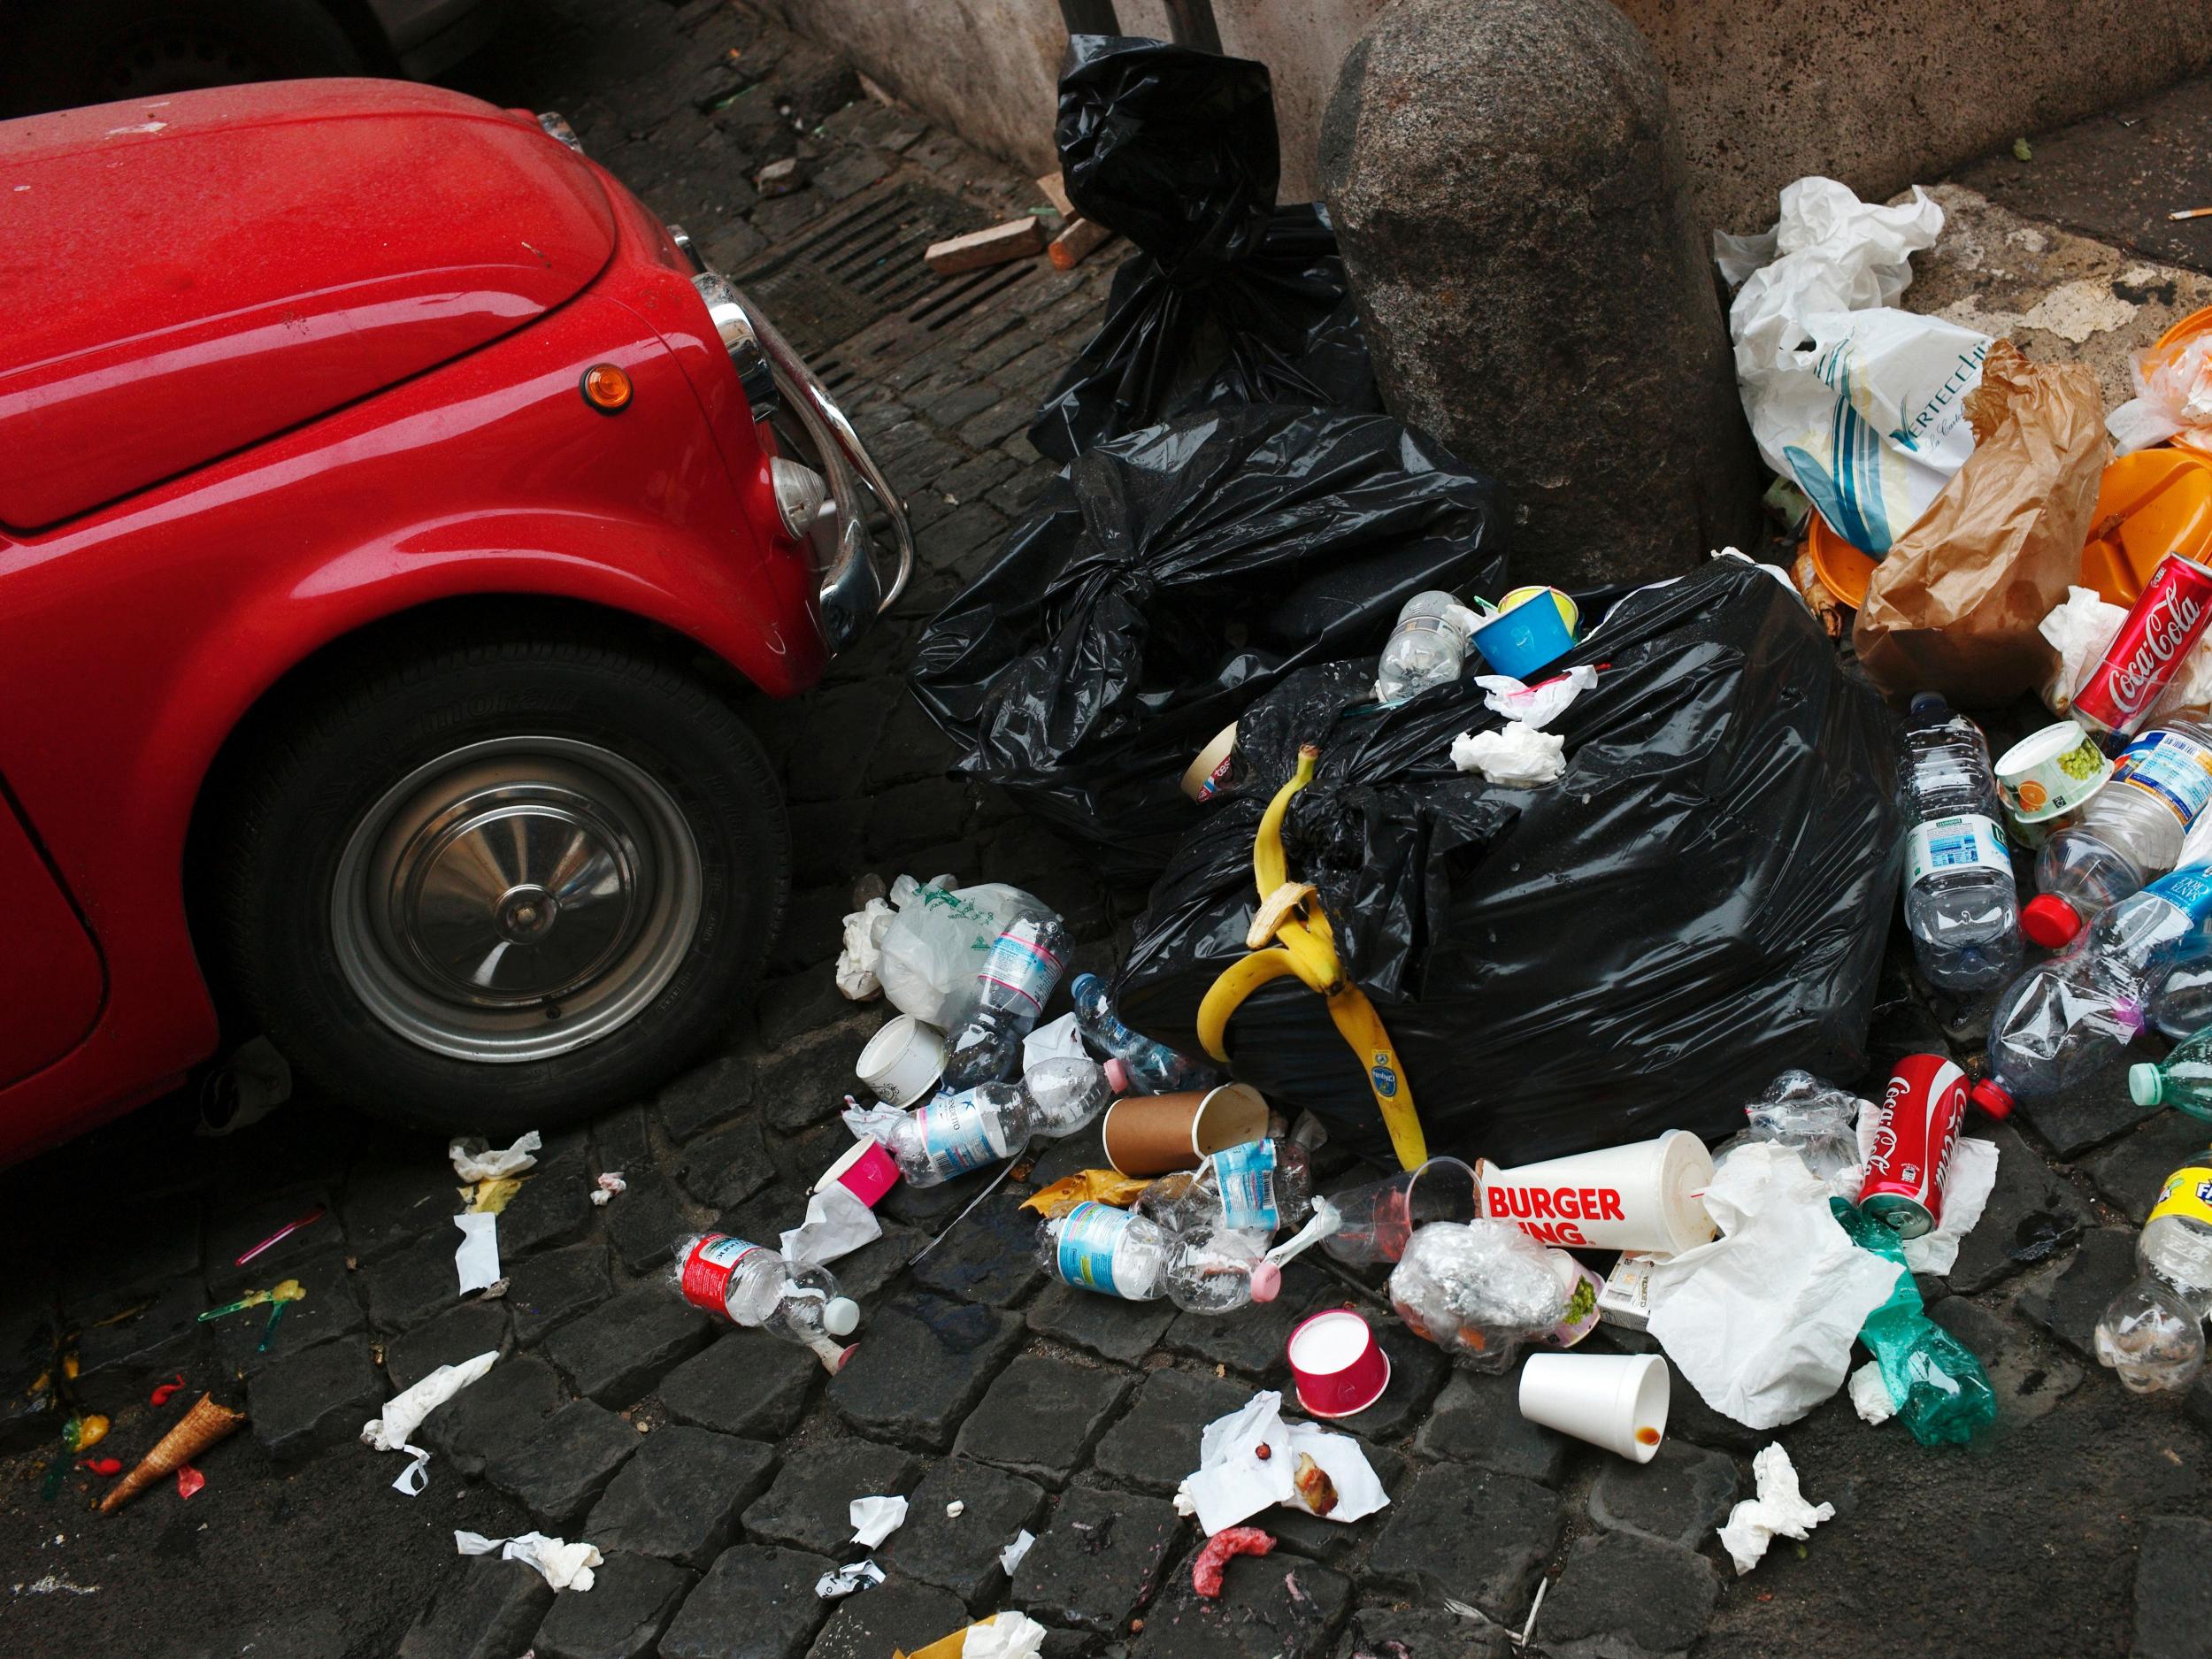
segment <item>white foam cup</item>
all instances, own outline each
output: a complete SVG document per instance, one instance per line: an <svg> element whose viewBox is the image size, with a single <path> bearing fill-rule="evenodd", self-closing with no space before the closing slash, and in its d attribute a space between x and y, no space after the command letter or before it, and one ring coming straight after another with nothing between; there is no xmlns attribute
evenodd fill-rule
<svg viewBox="0 0 2212 1659"><path fill-rule="evenodd" d="M1668 1130L1654 1140L1565 1156L1513 1169L1499 1169L1485 1162L1477 1165L1485 1217L1511 1221L1544 1243L1570 1247L1678 1254L1710 1240L1717 1230L1701 1197L1714 1175L1711 1156L1697 1136L1683 1130Z"/></svg>
<svg viewBox="0 0 2212 1659"><path fill-rule="evenodd" d="M1563 1354L1536 1354L1525 1362L1518 1385L1518 1408L1525 1419L1599 1447L1640 1464L1651 1461L1663 1442L1671 1399L1671 1372L1663 1356Z"/></svg>
<svg viewBox="0 0 2212 1659"><path fill-rule="evenodd" d="M855 1065L857 1076L886 1104L904 1108L929 1097L934 1091L944 1067L947 1048L941 1033L902 1013L886 1022L869 1040Z"/></svg>

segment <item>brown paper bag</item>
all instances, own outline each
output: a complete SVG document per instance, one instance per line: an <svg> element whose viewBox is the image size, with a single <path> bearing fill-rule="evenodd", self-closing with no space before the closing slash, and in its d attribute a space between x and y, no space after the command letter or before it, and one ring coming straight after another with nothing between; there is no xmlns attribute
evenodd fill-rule
<svg viewBox="0 0 2212 1659"><path fill-rule="evenodd" d="M2045 682L2056 659L2037 626L2079 578L2082 554L2108 451L2101 396L2093 373L2083 365L2040 366L2001 340L1988 353L1980 384L1965 405L1978 440L1970 458L1878 565L1853 629L1854 648L1871 678L1894 699L1932 689L1963 708L1995 707Z"/></svg>

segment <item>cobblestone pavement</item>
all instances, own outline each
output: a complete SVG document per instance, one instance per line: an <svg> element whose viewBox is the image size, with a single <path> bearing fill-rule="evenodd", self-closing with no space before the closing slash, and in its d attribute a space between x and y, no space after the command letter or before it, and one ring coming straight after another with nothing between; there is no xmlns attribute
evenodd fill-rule
<svg viewBox="0 0 2212 1659"><path fill-rule="evenodd" d="M1935 1316L1985 1358L2005 1403L2000 1432L1971 1453L1929 1452L1832 1402L1779 1436L1836 1520L1739 1582L1712 1538L1763 1443L1678 1386L1668 1445L1640 1470L1523 1423L1508 1379L1468 1374L1386 1320L1394 1379L1379 1407L1352 1421L1394 1502L1351 1527L1275 1514L1278 1555L1233 1563L1217 1605L1191 1594L1194 1531L1169 1502L1205 1422L1283 1380L1282 1336L1301 1312L1372 1292L1300 1263L1275 1308L1207 1319L1044 1284L1020 1195L1097 1156L1089 1136L1056 1146L913 1269L907 1259L972 1194L972 1181L887 1201L887 1236L836 1269L868 1311L858 1356L839 1378L764 1335L715 1327L662 1283L676 1237L710 1225L767 1238L799 1219L804 1188L848 1140L833 1114L877 1011L840 999L829 967L857 875L951 872L1028 886L1068 916L1084 967L1110 965L1144 895L1102 887L1078 856L992 796L943 780L948 754L896 676L918 622L982 565L1047 472L1019 435L1031 409L1095 317L1117 249L1064 276L1040 264L936 284L918 275L916 241L1031 206L1031 185L862 90L836 63L715 0L539 0L463 84L503 104L564 110L595 153L771 301L832 377L918 513L923 567L899 612L814 695L754 711L785 772L799 852L797 895L772 979L718 1056L656 1095L557 1135L498 1227L509 1290L490 1302L455 1296L452 1176L442 1148L303 1099L236 1138L193 1141L188 1102L169 1102L0 1179L14 1245L0 1326L0 1651L189 1655L882 1659L1007 1605L1047 1622L1053 1656L1502 1655L1544 1592L1530 1649L1556 1655L1908 1652L2204 1654L2208 1391L2177 1410L2126 1400L2088 1356L2090 1322L2122 1279L2148 1194L2203 1132L2127 1106L2116 1073L2001 1130L1998 1190L1948 1281L1923 1282ZM207 1488L187 1504L162 1488L110 1521L85 1513L92 1479L69 1470L47 1496L56 1425L25 1405L57 1316L76 1355L82 1405L114 1416L107 1448L129 1463L155 1438L149 1385L173 1373L245 1402L252 1430L204 1458ZM401 1463L352 1443L381 1400L439 1364L498 1348L491 1374L424 1425L433 1485L411 1501L386 1488ZM594 1591L557 1598L522 1564L454 1558L452 1529L589 1539L609 1556ZM817 1600L815 1578L849 1558L850 1498L907 1494L910 1520L878 1554L889 1581L841 1603ZM1877 1060L1947 1040L1893 967L1876 1020ZM258 1313L197 1324L209 1303L284 1276L307 1289L263 1353ZM811 182L764 201L747 182L764 162L797 153ZM319 1204L328 1213L246 1269L229 1265L243 1248ZM1009 1578L999 1552L1024 1529L1039 1540ZM612 1169L629 1190L596 1210L591 1177Z"/></svg>

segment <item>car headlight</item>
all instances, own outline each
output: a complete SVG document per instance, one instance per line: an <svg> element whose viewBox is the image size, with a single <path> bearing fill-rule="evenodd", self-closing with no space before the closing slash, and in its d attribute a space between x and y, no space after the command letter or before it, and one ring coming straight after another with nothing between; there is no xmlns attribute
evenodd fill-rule
<svg viewBox="0 0 2212 1659"><path fill-rule="evenodd" d="M780 398L771 365L736 288L718 273L704 270L692 279L733 365L756 420L768 419L780 407Z"/></svg>

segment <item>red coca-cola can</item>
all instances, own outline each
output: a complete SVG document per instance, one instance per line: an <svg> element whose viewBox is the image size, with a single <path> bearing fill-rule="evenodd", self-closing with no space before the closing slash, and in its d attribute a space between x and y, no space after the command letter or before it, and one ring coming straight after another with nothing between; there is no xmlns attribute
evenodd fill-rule
<svg viewBox="0 0 2212 1659"><path fill-rule="evenodd" d="M1966 1076L1958 1065L1942 1055L1917 1054L1903 1056L1893 1070L1879 1110L1875 1146L1860 1190L1860 1209L1905 1239L1929 1233L1941 1219L1945 1187L1967 1104Z"/></svg>
<svg viewBox="0 0 2212 1659"><path fill-rule="evenodd" d="M2176 554L2161 560L2105 654L2074 695L2070 713L2110 750L2138 729L2191 649L2212 623L2212 569Z"/></svg>

